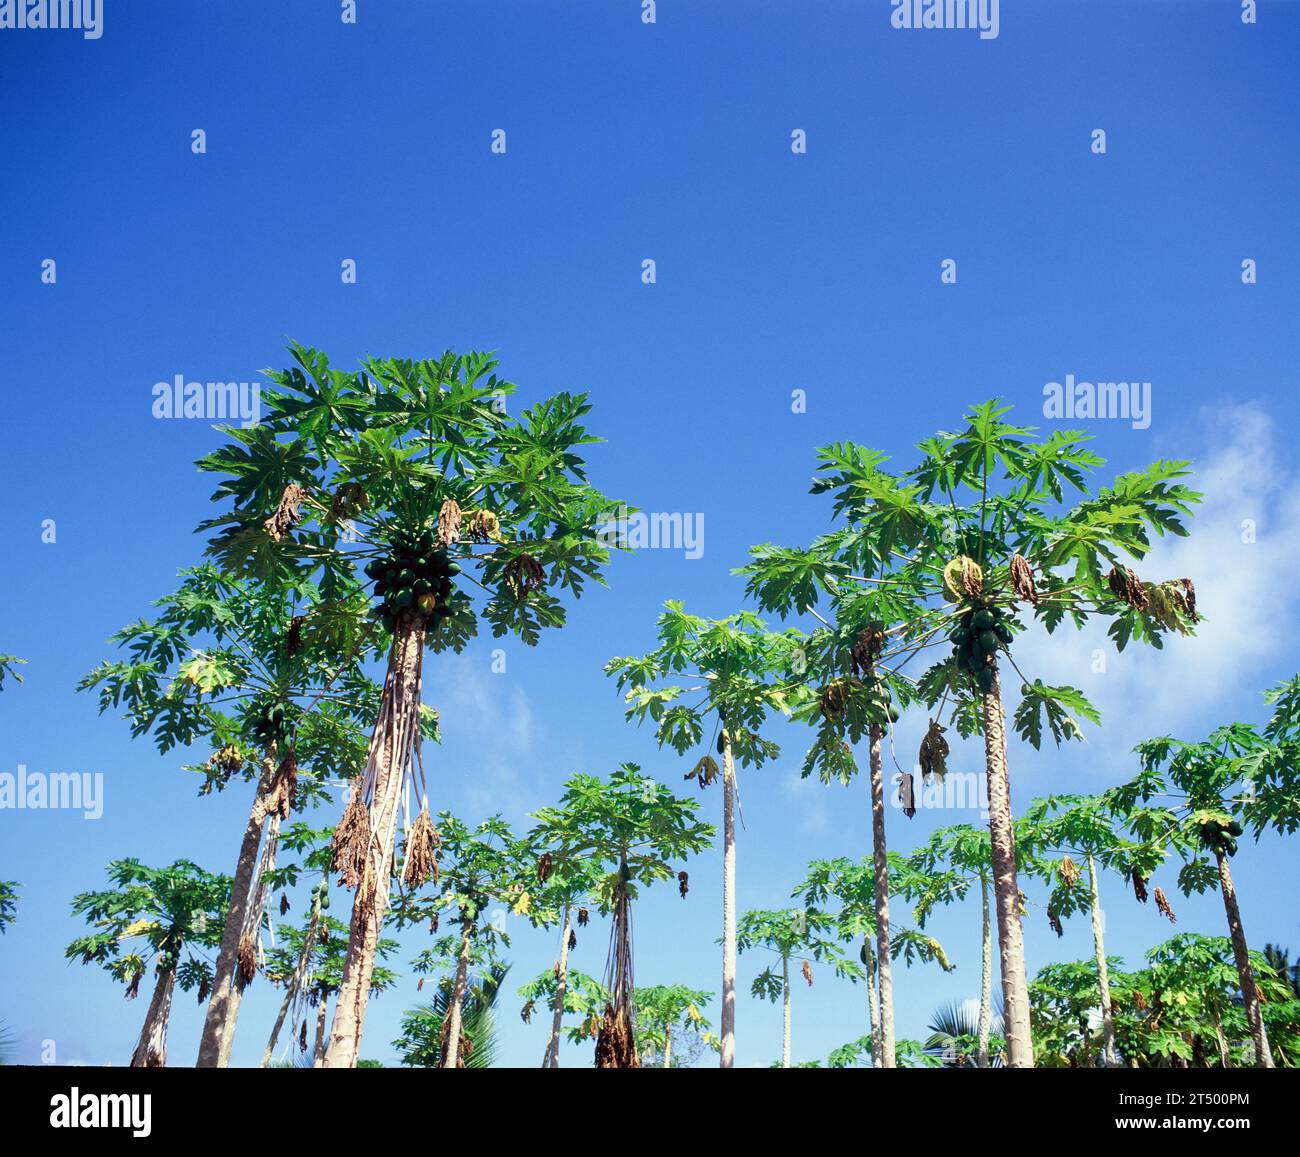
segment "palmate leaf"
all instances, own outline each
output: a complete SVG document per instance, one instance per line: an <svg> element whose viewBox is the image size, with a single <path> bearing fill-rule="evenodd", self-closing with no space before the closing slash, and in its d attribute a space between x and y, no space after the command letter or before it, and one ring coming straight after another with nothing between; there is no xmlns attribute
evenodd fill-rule
<svg viewBox="0 0 1300 1157"><path fill-rule="evenodd" d="M764 611L777 614L783 619L792 614L801 614L817 604L821 596L836 579L847 573L847 568L815 549L803 550L765 544L751 548L750 553L754 561L735 572L747 576L746 595L754 599Z"/></svg>
<svg viewBox="0 0 1300 1157"><path fill-rule="evenodd" d="M1095 724L1100 722L1099 712L1078 689L1066 686L1052 687L1037 679L1031 684L1023 684L1021 690L1021 700L1014 715L1014 726L1017 733L1036 748L1041 748L1044 717L1054 741L1058 746L1065 740L1083 738L1081 728L1071 711Z"/></svg>

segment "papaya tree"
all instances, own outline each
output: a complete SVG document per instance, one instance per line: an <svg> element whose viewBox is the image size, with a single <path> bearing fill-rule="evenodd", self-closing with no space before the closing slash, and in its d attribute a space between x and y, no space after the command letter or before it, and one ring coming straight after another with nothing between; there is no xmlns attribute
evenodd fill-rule
<svg viewBox="0 0 1300 1157"><path fill-rule="evenodd" d="M1058 936L1063 935L1062 919L1079 911L1089 913L1095 956L1104 1063L1111 1068L1119 1064L1112 1013L1099 878L1102 869L1113 871L1124 879L1148 880L1165 855L1160 849L1126 839L1106 796L1055 795L1034 801L1017 826L1017 843L1032 862L1032 870L1051 887L1047 910L1050 923ZM1156 887L1156 902L1161 914L1174 921L1174 915L1162 888ZM1082 873L1075 858L1082 862Z"/></svg>
<svg viewBox="0 0 1300 1157"><path fill-rule="evenodd" d="M722 1000L720 1034L720 1066L728 1069L734 1066L736 946L736 804L738 789L736 765L757 767L779 755L779 746L759 733L772 710L785 710L784 688L772 676L789 667L796 636L769 634L760 618L747 612L712 620L687 614L681 602L669 600L658 622L658 647L644 656L612 659L605 668L626 694L628 720L654 722L657 741L684 755L706 742L722 758L721 770L707 749L688 775L703 790L721 777L723 822Z"/></svg>
<svg viewBox="0 0 1300 1157"><path fill-rule="evenodd" d="M861 941L859 952L863 975L868 982L868 1005L872 1063L884 1067L884 1057L895 1055L892 1021L887 1028L878 1012L877 989L871 984L880 967L872 942L875 938L878 898L874 858L854 861L846 857L811 861L805 879L793 891L791 897L801 899L806 910L830 915L832 929L844 943ZM916 961L938 963L945 972L954 968L938 941L919 929L895 927L887 943L892 962L902 956L907 966ZM916 890L915 868L897 853L889 853L891 894L903 897ZM857 972L846 974L856 981Z"/></svg>
<svg viewBox="0 0 1300 1157"><path fill-rule="evenodd" d="M533 890L529 916L536 925L544 927L559 925L559 940L554 968L543 975L551 978L551 986L543 993L539 990L527 999L535 1005L537 999L544 995L551 1013L551 1030L542 1064L543 1068L559 1068L559 1049L565 1011L575 1011L568 998L570 954L579 946L578 929L588 926L592 907L599 907L594 897L601 873L599 863L577 856L553 855L544 847L527 852L536 860L537 883Z"/></svg>
<svg viewBox="0 0 1300 1157"><path fill-rule="evenodd" d="M17 881L0 881L0 934L4 933L17 916L17 899L20 886Z"/></svg>
<svg viewBox="0 0 1300 1157"><path fill-rule="evenodd" d="M230 442L200 462L202 468L225 476L213 498L231 509L204 526L215 533L210 548L225 569L270 584L313 576L332 598L373 592L380 643L389 653L383 691L363 770L355 779L336 837L335 866L354 893L349 957L327 1051L326 1067L352 1067L359 1054L374 947L384 920L394 868L398 807L409 786L420 805L401 873L415 887L432 871L432 826L420 742L422 653L464 650L484 619L495 636L512 635L533 646L543 630L565 624L564 594L577 598L610 557L608 526L620 505L590 486L579 449L597 440L580 424L590 408L585 395L560 393L511 417L505 405L516 387L496 374L497 362L486 353L447 354L435 359L368 359L355 371L333 369L324 353L294 345L292 367L267 373L266 418L252 430L226 428Z"/></svg>
<svg viewBox="0 0 1300 1157"><path fill-rule="evenodd" d="M594 896L601 912L611 918L610 943L603 985L608 995L596 1042L596 1066L602 1068L636 1068L640 1063L636 1040L631 923L631 904L645 889L657 882L675 878L683 900L689 892L689 874L680 864L710 846L716 828L697 818L698 801L676 797L667 787L642 774L639 765L624 762L606 779L580 772L568 780L558 804L534 812L535 825L528 838L532 847L550 855L553 868L562 871L568 862L587 859L600 870Z"/></svg>
<svg viewBox="0 0 1300 1157"><path fill-rule="evenodd" d="M679 984L638 987L634 992L642 1065L657 1063L657 1067L668 1068L674 1067L674 1046L683 1039L692 1039L707 1047L718 1047L718 1038L711 1033L709 1024L702 1011L714 994Z"/></svg>
<svg viewBox="0 0 1300 1157"><path fill-rule="evenodd" d="M908 856L911 870L909 896L914 902L914 913L919 927L923 929L935 906L965 899L973 889L978 889L981 903L981 977L976 1030L976 1067L991 1068L990 1035L993 1025L991 923L990 917L991 841L990 833L967 824L956 824L936 830L927 842ZM1017 856L1024 855L1018 847Z"/></svg>
<svg viewBox="0 0 1300 1157"><path fill-rule="evenodd" d="M488 973L496 960L498 946L510 947L510 939L503 920L507 907L516 917L532 915L531 878L534 866L529 845L517 839L499 815L472 826L444 811L438 815L434 839L439 851L438 870L429 895L404 895L393 913L397 927L423 923L436 930L443 912L457 925L456 932L416 959L415 972L434 971L447 961L452 969L451 985L442 1030L446 1036L440 1051L440 1068L466 1067L469 1057L462 1055L464 1005L472 966Z"/></svg>
<svg viewBox="0 0 1300 1157"><path fill-rule="evenodd" d="M155 603L155 615L124 627L111 640L126 652L126 658L102 661L81 681L80 689L97 691L99 711L122 710L135 737L150 735L161 754L203 743L212 751L206 762L186 769L197 776L199 795L217 794L238 783L254 785L242 835L200 1043L199 1067L226 1065L233 1044L241 994L256 972L258 930L265 916L266 883L275 877L280 823L328 799L329 782L353 778L365 757L365 724L378 707L378 690L354 661L341 662L340 653L361 660L374 652L362 596L330 597L308 580L280 585L258 584L235 578L209 564L181 570L179 588ZM422 721L426 734L436 735L436 719L430 714Z"/></svg>
<svg viewBox="0 0 1300 1157"><path fill-rule="evenodd" d="M1134 640L1160 647L1167 632L1189 633L1197 620L1194 587L1188 578L1146 583L1126 564L1147 556L1154 535L1185 535L1182 519L1201 498L1183 482L1189 466L1183 461L1159 461L1089 493L1087 476L1103 465L1083 432L1058 430L1044 436L1004 420L1009 408L990 401L974 407L958 431L937 433L919 445L921 460L901 474L885 471L886 454L842 442L821 448L813 493L833 495L835 516L845 524L800 550L769 545L753 548L749 588L764 609L812 613L819 599L865 584L886 607L892 598L901 609L877 616L899 634L892 644L892 683L902 704L919 699L933 712L920 755L922 766L948 711L961 737L983 736L995 898L1009 1065L1028 1068L1033 1062L1006 748L1006 718L1002 687L1003 667L1016 672L1021 690L1012 725L1023 740L1038 748L1047 732L1056 743L1081 736L1080 718L1096 723L1098 713L1079 690L1026 675L1016 662L1016 640L1033 625L1052 633L1066 624L1080 629L1094 619L1108 620L1110 636L1119 650ZM901 669L905 661L938 648L943 656L909 684Z"/></svg>
<svg viewBox="0 0 1300 1157"><path fill-rule="evenodd" d="M0 692L3 688L6 676L17 683L23 683L23 678L16 668L29 662L14 655L0 654Z"/></svg>
<svg viewBox="0 0 1300 1157"><path fill-rule="evenodd" d="M1140 839L1182 859L1177 884L1186 895L1217 889L1221 896L1258 1068L1274 1068L1274 1064L1230 864L1238 849L1238 840L1249 830L1257 841L1266 830L1292 834L1300 824L1300 676L1269 690L1264 699L1274 708L1271 720L1261 729L1241 722L1218 726L1203 741L1183 741L1167 736L1150 739L1136 746L1141 770L1131 782L1108 793L1109 800Z"/></svg>
<svg viewBox="0 0 1300 1157"><path fill-rule="evenodd" d="M600 1030L604 1010L609 1002L609 993L597 979L572 967L566 967L562 975L557 966L544 971L519 989L518 994L526 1000L519 1013L524 1023L531 1023L539 1004L552 1011L551 1031L542 1064L543 1068L559 1068L557 1032L564 1032L564 1016L572 1014L579 1016L579 1024L566 1030L571 1043L579 1043L588 1038L594 1041Z"/></svg>
<svg viewBox="0 0 1300 1157"><path fill-rule="evenodd" d="M64 955L85 964L97 964L125 986L128 999L134 999L151 967L156 979L149 1007L131 1062L132 1067L163 1067L166 1063L166 1039L175 988L197 989L202 1003L212 982L212 971L201 951L216 946L230 894L230 878L209 873L183 858L164 868L153 868L131 858L112 861L108 866L109 889L79 893L72 901L73 916L83 917L93 930L71 941Z"/></svg>
<svg viewBox="0 0 1300 1157"><path fill-rule="evenodd" d="M865 975L863 967L843 954L834 920L828 913L810 909L755 910L743 914L738 923L738 951L759 950L774 954L777 962L767 965L750 985L753 997L781 1002L783 1019L781 1068L791 1068L791 985L790 966L792 959L803 957L799 971L809 987L814 983L812 960L829 963L836 976L856 980Z"/></svg>

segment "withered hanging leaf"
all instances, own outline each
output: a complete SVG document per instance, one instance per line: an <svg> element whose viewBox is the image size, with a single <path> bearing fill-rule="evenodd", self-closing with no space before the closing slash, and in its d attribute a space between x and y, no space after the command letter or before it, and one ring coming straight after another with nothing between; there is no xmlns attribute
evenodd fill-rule
<svg viewBox="0 0 1300 1157"><path fill-rule="evenodd" d="M933 777L942 782L947 772L946 760L950 752L949 745L944 737L945 729L935 720L931 718L927 732L921 743L918 754L918 761L923 778L927 782Z"/></svg>
<svg viewBox="0 0 1300 1157"><path fill-rule="evenodd" d="M1116 566L1106 575L1109 588L1114 596L1127 604L1140 611L1146 610L1149 605L1148 595L1141 581L1131 568Z"/></svg>
<svg viewBox="0 0 1300 1157"><path fill-rule="evenodd" d="M1133 996L1134 1005L1141 1011L1145 1011L1149 1006L1147 1001L1144 995L1141 991L1135 990Z"/></svg>
<svg viewBox="0 0 1300 1157"><path fill-rule="evenodd" d="M1024 919L1027 915L1027 895L1021 890L1017 888L1017 900L1018 916Z"/></svg>
<svg viewBox="0 0 1300 1157"><path fill-rule="evenodd" d="M508 589L516 599L523 599L534 590L542 586L545 580L545 572L540 563L529 553L521 553L507 563L504 569L504 578Z"/></svg>
<svg viewBox="0 0 1300 1157"><path fill-rule="evenodd" d="M1158 911L1169 920L1171 924L1176 924L1177 920L1176 916L1162 888L1158 886L1154 890L1154 898Z"/></svg>
<svg viewBox="0 0 1300 1157"><path fill-rule="evenodd" d="M1061 880L1068 886L1073 887L1079 883L1081 876L1077 867L1070 856L1065 855L1059 865L1058 872Z"/></svg>
<svg viewBox="0 0 1300 1157"><path fill-rule="evenodd" d="M500 523L497 515L489 510L478 510L469 515L468 524L468 530L471 538L476 542L483 543L498 540L500 536Z"/></svg>
<svg viewBox="0 0 1300 1157"><path fill-rule="evenodd" d="M802 963L801 973L810 988L813 984L813 974L810 961L805 958Z"/></svg>
<svg viewBox="0 0 1300 1157"><path fill-rule="evenodd" d="M552 858L550 852L544 852L537 862L536 871L539 883L545 884L551 873L552 869Z"/></svg>
<svg viewBox="0 0 1300 1157"><path fill-rule="evenodd" d="M520 1015L523 1022L527 1024L531 1022L535 1004L534 1000L530 999L522 1007Z"/></svg>
<svg viewBox="0 0 1300 1157"><path fill-rule="evenodd" d="M247 931L242 935L238 944L237 953L238 968L241 979L245 985L250 984L256 975L257 965L257 948L255 938L251 931Z"/></svg>
<svg viewBox="0 0 1300 1157"><path fill-rule="evenodd" d="M459 542L461 536L462 518L461 508L454 500L449 498L442 503L439 511L436 534L437 545L441 548L445 549Z"/></svg>
<svg viewBox="0 0 1300 1157"><path fill-rule="evenodd" d="M268 815L277 815L283 820L289 820L296 794L298 773L295 749L290 747L281 761L267 794L265 807Z"/></svg>
<svg viewBox="0 0 1300 1157"><path fill-rule="evenodd" d="M285 641L286 654L290 657L295 656L302 648L302 627L305 617L300 614L291 618Z"/></svg>
<svg viewBox="0 0 1300 1157"><path fill-rule="evenodd" d="M942 584L945 598L951 602L959 602L965 599L978 599L983 591L983 572L978 563L966 556L959 556L945 565L942 574Z"/></svg>
<svg viewBox="0 0 1300 1157"><path fill-rule="evenodd" d="M850 701L853 689L862 685L855 679L836 679L829 682L822 690L819 700L819 705L822 715L831 721L840 716Z"/></svg>
<svg viewBox="0 0 1300 1157"><path fill-rule="evenodd" d="M1047 915L1050 926L1059 938L1064 936L1064 931L1062 923L1055 911L1048 907Z"/></svg>
<svg viewBox="0 0 1300 1157"><path fill-rule="evenodd" d="M579 907L577 913L577 924L584 927L588 924L589 918L589 910L585 907Z"/></svg>
<svg viewBox="0 0 1300 1157"><path fill-rule="evenodd" d="M440 845L439 834L433 824L427 808L422 807L407 836L403 880L408 887L417 888L432 876L434 883L438 878L437 851Z"/></svg>
<svg viewBox="0 0 1300 1157"><path fill-rule="evenodd" d="M640 1059L636 1049L629 1015L626 1009L621 1008L616 1011L611 1005L607 1005L597 1034L596 1047L596 1068L631 1069L640 1067Z"/></svg>
<svg viewBox="0 0 1300 1157"><path fill-rule="evenodd" d="M575 930L570 929L568 944L569 951L576 949L578 942Z"/></svg>
<svg viewBox="0 0 1300 1157"><path fill-rule="evenodd" d="M677 877L680 897L685 899L689 891L689 880L688 873L684 870L678 872Z"/></svg>
<svg viewBox="0 0 1300 1157"><path fill-rule="evenodd" d="M288 894L282 891L280 896L279 907L279 912L282 917L290 910L290 903L287 895Z"/></svg>
<svg viewBox="0 0 1300 1157"><path fill-rule="evenodd" d="M437 934L439 927L439 915L435 911L430 920L430 934Z"/></svg>
<svg viewBox="0 0 1300 1157"><path fill-rule="evenodd" d="M1146 886L1146 880L1142 875L1139 870L1134 869L1132 873L1132 882L1136 899L1142 903L1146 903L1148 898L1148 894Z"/></svg>
<svg viewBox="0 0 1300 1157"><path fill-rule="evenodd" d="M202 1006L207 1000L211 991L211 980L208 975L204 975L201 979L197 987L197 1003Z"/></svg>
<svg viewBox="0 0 1300 1157"><path fill-rule="evenodd" d="M335 830L331 843L333 869L342 874L344 884L353 890L359 885L364 871L371 834L369 812L364 802L361 777L357 776L352 782L347 806Z"/></svg>
<svg viewBox="0 0 1300 1157"><path fill-rule="evenodd" d="M1021 554L1017 553L1012 556L1009 569L1011 586L1018 600L1036 605L1039 599L1032 568L1026 559Z"/></svg>
<svg viewBox="0 0 1300 1157"><path fill-rule="evenodd" d="M300 507L307 496L306 491L296 484L290 483L284 490L279 504L275 513L264 521L263 526L267 534L276 542L280 542L284 537L300 520Z"/></svg>
<svg viewBox="0 0 1300 1157"><path fill-rule="evenodd" d="M124 995L126 1000L134 1000L138 995L143 972L141 971L136 971L128 984Z"/></svg>
<svg viewBox="0 0 1300 1157"><path fill-rule="evenodd" d="M305 1052L308 1048L307 1029L307 1022L305 1018L301 1024L298 1044L301 1051Z"/></svg>
<svg viewBox="0 0 1300 1157"><path fill-rule="evenodd" d="M697 763L693 769L684 776L685 780L696 779L698 786L702 789L712 784L719 773L718 765L712 756L706 754Z"/></svg>
<svg viewBox="0 0 1300 1157"><path fill-rule="evenodd" d="M417 982L417 992L422 991L425 981L425 977L420 977Z"/></svg>
<svg viewBox="0 0 1300 1157"><path fill-rule="evenodd" d="M899 778L899 798L902 805L903 814L909 819L914 817L917 809L915 799L913 774L906 772L901 772Z"/></svg>
<svg viewBox="0 0 1300 1157"><path fill-rule="evenodd" d="M352 481L341 484L335 491L332 497L330 516L331 520L336 521L352 519L369 508L369 500L362 483Z"/></svg>
<svg viewBox="0 0 1300 1157"><path fill-rule="evenodd" d="M882 625L873 622L857 632L850 654L851 665L854 673L861 677L866 677L874 671L875 662L883 650L885 639L885 635Z"/></svg>

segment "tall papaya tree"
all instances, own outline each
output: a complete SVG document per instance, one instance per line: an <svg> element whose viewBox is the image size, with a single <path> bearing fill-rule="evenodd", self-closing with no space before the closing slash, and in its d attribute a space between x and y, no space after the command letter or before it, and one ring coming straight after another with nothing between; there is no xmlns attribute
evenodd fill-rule
<svg viewBox="0 0 1300 1157"><path fill-rule="evenodd" d="M927 842L908 855L911 887L908 894L914 902L914 913L920 928L924 927L935 906L965 899L972 890L978 889L981 903L981 977L976 1030L976 1067L992 1068L990 1048L993 1015L992 998L992 962L990 904L990 884L992 869L990 833L967 824L956 824L936 830ZM1024 851L1018 847L1017 854L1022 857Z"/></svg>
<svg viewBox="0 0 1300 1157"><path fill-rule="evenodd" d="M940 649L945 654L916 679L903 703L919 698L932 712L929 740L949 712L961 737L983 736L995 898L1009 1065L1028 1068L1033 1062L1006 746L1006 716L1002 685L1004 667L1021 679L1013 728L1036 748L1047 731L1057 743L1081 735L1077 716L1096 723L1097 712L1077 688L1048 685L1023 673L1016 661L1016 639L1033 625L1049 632L1104 619L1117 649L1134 640L1159 646L1168 632L1190 633L1198 617L1191 580L1143 581L1126 563L1147 556L1154 535L1186 535L1182 519L1201 498L1184 483L1188 463L1162 460L1089 493L1088 475L1103 465L1080 431L1057 430L1045 435L1004 420L1009 408L990 401L973 407L959 431L937 433L920 444L920 461L902 473L887 472L887 455L847 442L821 448L813 493L833 495L835 516L845 524L803 549L759 546L745 572L761 606L787 613L813 611L819 599L851 583L901 601L902 612L878 618L900 624L892 666L897 674L910 657Z"/></svg>
<svg viewBox="0 0 1300 1157"><path fill-rule="evenodd" d="M792 908L784 910L751 910L744 913L738 923L737 941L740 952L759 950L776 955L776 963L767 965L750 985L754 998L781 1001L783 1019L781 1068L791 1068L792 1018L791 962L802 957L799 971L808 986L814 985L813 960L828 962L839 977L857 979L866 974L859 964L844 955L833 919L829 914L813 909Z"/></svg>
<svg viewBox="0 0 1300 1157"><path fill-rule="evenodd" d="M416 972L434 971L444 960L452 961L452 983L443 1024L444 1042L440 1052L440 1068L466 1067L469 1058L462 1054L464 1007L472 965L489 972L499 944L508 948L511 940L503 922L493 919L494 907L530 918L533 903L529 890L534 865L529 845L515 838L506 822L499 815L472 826L444 811L437 816L439 867L432 894L403 896L393 913L398 927L422 923L436 929L443 913L458 927L453 940L417 958Z"/></svg>
<svg viewBox="0 0 1300 1157"><path fill-rule="evenodd" d="M685 900L689 890L689 874L681 863L710 846L716 828L696 818L699 802L675 796L667 787L642 774L638 765L624 762L606 779L580 772L568 780L558 804L537 810L529 837L531 847L549 855L554 869L563 870L568 861L587 859L601 872L594 892L598 905L611 921L610 945L602 984L608 996L596 1038L596 1066L602 1068L636 1068L640 1063L636 1040L631 905L653 883L676 878L679 894Z"/></svg>
<svg viewBox="0 0 1300 1157"><path fill-rule="evenodd" d="M636 1016L640 1034L639 1044L643 1066L654 1062L661 1068L674 1068L674 1050L684 1038L697 1042L696 1047L717 1047L719 1043L702 1011L712 998L712 993L679 984L638 987L635 992Z"/></svg>
<svg viewBox="0 0 1300 1157"><path fill-rule="evenodd" d="M1275 1067L1229 860L1238 852L1238 840L1249 830L1257 840L1268 830L1291 834L1300 826L1300 677L1295 677L1267 692L1265 701L1273 706L1273 716L1262 729L1240 722L1217 726L1204 741L1183 741L1167 736L1150 739L1136 746L1141 770L1131 782L1108 793L1108 798L1140 839L1177 855L1183 862L1177 880L1185 895L1218 889L1223 903L1258 1068Z"/></svg>
<svg viewBox="0 0 1300 1157"><path fill-rule="evenodd" d="M684 755L705 743L722 758L721 771L708 748L688 775L703 790L721 777L723 800L723 870L722 997L720 1035L720 1067L733 1068L735 1047L736 907L736 808L738 792L736 765L758 767L779 755L779 746L759 733L772 710L785 710L785 689L773 676L789 668L798 636L769 634L760 618L747 612L712 620L686 614L682 602L669 600L658 621L659 645L645 656L611 659L605 673L616 676L618 688L626 693L628 720L654 722L657 741Z"/></svg>
<svg viewBox="0 0 1300 1157"><path fill-rule="evenodd" d="M81 682L80 690L96 690L100 712L122 710L135 737L150 735L161 754L206 743L212 751L206 762L187 769L198 776L199 795L216 794L237 783L253 784L248 817L244 826L200 1044L199 1067L226 1065L232 1048L241 996L256 972L256 942L264 914L267 882L275 877L279 824L325 800L330 782L354 778L364 761L367 725L377 709L380 693L358 664L373 653L375 641L365 616L367 601L358 593L327 592L306 578L263 584L236 578L207 563L180 571L180 587L155 603L155 614L125 627L111 638L128 657L100 662ZM422 722L426 734L436 736L436 720L430 713Z"/></svg>
<svg viewBox="0 0 1300 1157"><path fill-rule="evenodd" d="M580 424L590 408L585 395L560 393L512 416L506 410L515 385L498 376L491 355L447 353L431 360L368 359L352 372L332 368L325 353L293 345L293 366L267 373L266 417L255 429L226 429L230 442L200 462L201 468L225 476L213 498L230 509L204 526L215 534L209 548L225 569L268 585L314 577L329 598L373 594L379 641L388 655L383 691L365 760L336 833L335 866L354 893L349 954L327 1051L326 1067L352 1067L358 1059L375 945L387 910L401 800L409 786L419 805L401 868L409 886L418 886L432 869L435 848L421 748L421 685L424 651L462 651L486 620L495 636L514 635L528 646L565 621L564 594L577 598L609 559L609 526L620 505L590 486L579 450L597 440Z"/></svg>
<svg viewBox="0 0 1300 1157"><path fill-rule="evenodd" d="M792 891L792 897L802 899L805 910L831 916L830 928L846 943L860 941L859 957L867 984L872 1066L885 1067L884 1057L897 1058L892 1019L887 1026L879 1014L877 987L872 983L880 968L873 942L877 933L878 892L874 858L854 861L846 857L812 860L803 881ZM938 963L946 973L954 968L939 942L919 928L900 926L892 928L888 943L891 963L901 956L909 967L913 961ZM891 895L906 897L920 889L918 870L897 853L889 853ZM857 972L848 975L856 981Z"/></svg>
<svg viewBox="0 0 1300 1157"><path fill-rule="evenodd" d="M145 1021L130 1062L133 1067L163 1067L166 1063L166 1041L175 988L198 990L201 1002L212 982L212 971L200 950L216 946L230 894L230 878L209 873L188 860L179 860L164 868L153 868L129 857L108 864L109 889L79 893L72 901L72 913L85 919L94 930L71 941L64 955L85 964L98 964L126 986L126 996L133 1000L151 966L156 980Z"/></svg>
<svg viewBox="0 0 1300 1157"><path fill-rule="evenodd" d="M575 1044L587 1039L595 1040L600 1030L604 1010L609 1002L609 993L597 979L570 966L561 973L557 964L519 988L518 994L526 1000L520 1011L521 1021L530 1025L540 1003L552 1011L551 1029L542 1064L543 1068L559 1068L557 1032L565 1032L564 1017L571 1014L579 1016L580 1023L567 1029L568 1040Z"/></svg>
<svg viewBox="0 0 1300 1157"><path fill-rule="evenodd" d="M1090 918L1097 972L1098 1006L1102 1027L1102 1057L1108 1067L1119 1065L1104 936L1105 921L1100 892L1100 872L1106 868L1126 880L1136 878L1145 882L1164 858L1163 850L1126 839L1106 796L1054 795L1033 801L1017 825L1017 843L1023 855L1029 857L1032 871L1049 885L1048 918L1058 936L1063 935L1062 919L1085 910ZM1161 913L1173 922L1174 914L1161 888L1156 887L1156 903Z"/></svg>
<svg viewBox="0 0 1300 1157"><path fill-rule="evenodd" d="M537 882L532 894L530 917L540 927L559 926L559 942L553 969L543 975L551 978L550 988L535 991L528 999L534 1006L537 999L544 996L551 1011L551 1029L542 1064L543 1068L559 1068L559 1049L565 1011L577 1011L568 998L571 954L579 945L578 929L588 926L591 908L598 906L595 897L600 877L600 864L578 856L554 855L545 847L528 851L536 863ZM530 1020L532 1013L531 1006L524 1020Z"/></svg>

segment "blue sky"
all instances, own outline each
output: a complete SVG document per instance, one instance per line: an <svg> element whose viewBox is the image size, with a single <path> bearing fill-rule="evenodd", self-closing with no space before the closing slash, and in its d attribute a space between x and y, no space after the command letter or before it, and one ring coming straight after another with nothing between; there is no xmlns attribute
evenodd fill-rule
<svg viewBox="0 0 1300 1157"><path fill-rule="evenodd" d="M1163 456L1194 457L1208 500L1191 537L1158 561L1195 578L1211 620L1201 638L1090 670L1092 638L1056 642L1032 656L1046 675L1081 685L1104 707L1106 726L1069 753L1012 751L1013 797L1103 787L1129 775L1131 743L1155 731L1193 733L1225 717L1262 718L1258 691L1295 671L1293 579L1300 514L1295 428L1300 103L1295 92L1300 5L1263 1L1256 26L1242 25L1236 2L1001 4L1000 35L891 29L888 1L663 3L645 26L638 1L360 3L353 26L329 3L175 5L107 0L101 40L55 31L0 31L0 345L5 355L0 650L28 657L25 683L0 692L0 771L102 771L108 799L99 821L63 812L0 812L0 877L23 882L19 920L0 942L0 1010L29 1062L53 1039L59 1061L126 1063L143 1014L101 974L63 963L72 894L100 882L106 861L129 853L158 864L182 855L230 872L246 800L197 798L189 778L74 688L118 627L140 615L200 553L211 484L192 465L218 438L207 422L152 419L152 385L162 379L255 380L292 339L324 347L335 361L491 347L527 402L564 388L592 392L593 479L644 509L704 515L704 557L657 549L620 560L561 635L509 649L506 675L490 674L487 642L427 670L428 701L459 717L433 763L441 805L474 819L500 807L514 821L555 797L565 776L633 759L669 783L686 768L626 725L603 661L648 649L663 598L715 616L742 605L735 568L753 542L806 540L828 527L829 505L806 494L817 445L849 438L899 455L977 400L1000 395L1041 426L1043 384L1064 378L1151 382L1152 424L1088 423L1115 471ZM867 852L867 786L826 788L797 779L806 735L783 727L784 758L741 782L740 907L781 905L811 857ZM635 912L638 979L716 989L720 862L714 853L693 863L690 899L651 892ZM978 993L977 911L934 918L957 972L917 969L896 978L900 1035L919 1036L937 1003ZM1268 839L1235 861L1248 936L1300 946L1293 850ZM814 1059L866 1030L865 991L825 980L795 993L795 1059ZM1131 961L1171 930L1111 882L1110 949ZM740 995L738 1063L766 1064L780 1054L780 1011ZM410 977L372 1005L364 1054L388 1059L400 1011L417 1000ZM1057 941L1036 908L1026 926L1031 968L1091 952L1082 922ZM234 1059L255 1062L273 1017L274 993L259 981L246 1000ZM537 1063L545 1030L521 1025L509 1000L502 1020L506 1061ZM516 939L514 984L549 966L554 937L525 931ZM891 844L905 851L939 824L980 817L890 814ZM1176 902L1182 928L1222 935L1223 914L1213 897ZM190 1063L201 1011L181 1001L170 1033L173 1062ZM604 928L590 928L572 963L597 974L604 962ZM899 749L912 750L925 721L904 718ZM1245 258L1258 261L1258 285L1241 284ZM957 261L957 284L940 284L942 260ZM791 153L792 130L806 130L807 154ZM342 260L357 262L357 284L341 283ZM1094 129L1107 131L1106 155L1090 151ZM489 150L494 129L506 130L506 155ZM807 413L791 413L793 389L806 390ZM192 130L206 132L207 154L191 153ZM641 283L642 260L656 261L657 283ZM743 988L762 965L742 956Z"/></svg>

